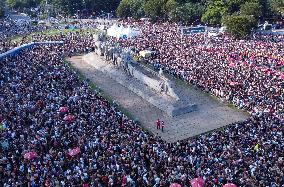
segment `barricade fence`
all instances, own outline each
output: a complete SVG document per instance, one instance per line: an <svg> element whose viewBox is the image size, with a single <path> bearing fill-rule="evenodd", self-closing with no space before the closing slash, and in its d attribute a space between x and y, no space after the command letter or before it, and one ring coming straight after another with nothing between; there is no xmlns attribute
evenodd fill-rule
<svg viewBox="0 0 284 187"><path fill-rule="evenodd" d="M7 51L7 52L0 54L0 60L7 57L16 55L22 50L28 48L30 48L36 45L40 45L53 44L64 44L64 42L62 41L46 41L44 42L33 42L25 44L22 45Z"/></svg>

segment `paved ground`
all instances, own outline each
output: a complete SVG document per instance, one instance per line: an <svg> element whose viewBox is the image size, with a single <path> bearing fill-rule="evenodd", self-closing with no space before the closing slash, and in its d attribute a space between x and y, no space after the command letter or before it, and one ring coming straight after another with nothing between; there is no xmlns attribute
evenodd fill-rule
<svg viewBox="0 0 284 187"><path fill-rule="evenodd" d="M95 63L106 64L102 59L95 55L94 56L94 64L90 64L83 61L81 56L73 57L69 60L71 64L84 74L88 78L101 88L101 89L115 100L128 111L132 114L132 116L140 121L143 126L155 134L157 134L165 140L169 142L173 142L184 139L231 124L235 122L245 120L248 116L244 112L233 109L221 103L215 99L200 91L186 86L184 88L185 95L190 95L189 101L194 101L198 105L198 110L190 113L175 117L170 117L131 91L124 85L118 83L106 74L95 68L97 67ZM165 131L156 130L155 121L159 118L165 122ZM127 81L138 81L130 77L129 76Z"/></svg>

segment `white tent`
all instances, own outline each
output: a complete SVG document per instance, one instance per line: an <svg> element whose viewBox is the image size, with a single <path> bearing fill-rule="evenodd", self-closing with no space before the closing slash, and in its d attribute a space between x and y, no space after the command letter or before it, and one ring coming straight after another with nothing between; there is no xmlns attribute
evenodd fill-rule
<svg viewBox="0 0 284 187"><path fill-rule="evenodd" d="M113 26L108 29L107 30L107 35L114 37L116 37L116 34L118 27L115 23Z"/></svg>
<svg viewBox="0 0 284 187"><path fill-rule="evenodd" d="M120 26L120 27L115 24L111 26L107 31L107 35L110 36L118 38L123 38L125 39L134 37L138 36L140 32L139 31L139 30L132 28L129 26L126 28L122 26Z"/></svg>

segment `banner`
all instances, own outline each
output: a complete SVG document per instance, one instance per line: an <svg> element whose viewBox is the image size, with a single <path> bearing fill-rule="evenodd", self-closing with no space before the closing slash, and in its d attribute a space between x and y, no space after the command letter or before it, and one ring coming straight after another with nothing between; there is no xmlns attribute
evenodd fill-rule
<svg viewBox="0 0 284 187"><path fill-rule="evenodd" d="M43 42L33 42L25 44L22 45L12 49L4 53L0 54L0 61L2 58L6 58L8 56L13 56L18 54L18 52L24 49L32 47L35 45L39 45L52 44L62 44L65 42L61 41L47 41Z"/></svg>
<svg viewBox="0 0 284 187"><path fill-rule="evenodd" d="M205 31L205 27L201 26L197 27L190 27L182 28L181 30L183 35L188 35L196 33L204 33Z"/></svg>

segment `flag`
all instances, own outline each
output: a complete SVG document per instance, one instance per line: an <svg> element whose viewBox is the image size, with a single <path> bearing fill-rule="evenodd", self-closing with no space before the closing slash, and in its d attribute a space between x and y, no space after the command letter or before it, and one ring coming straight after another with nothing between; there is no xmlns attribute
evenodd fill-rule
<svg viewBox="0 0 284 187"><path fill-rule="evenodd" d="M254 151L256 151L257 152L259 148L259 144L257 143L254 147Z"/></svg>

